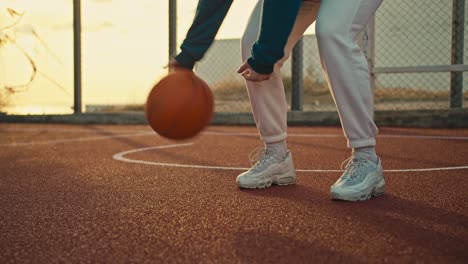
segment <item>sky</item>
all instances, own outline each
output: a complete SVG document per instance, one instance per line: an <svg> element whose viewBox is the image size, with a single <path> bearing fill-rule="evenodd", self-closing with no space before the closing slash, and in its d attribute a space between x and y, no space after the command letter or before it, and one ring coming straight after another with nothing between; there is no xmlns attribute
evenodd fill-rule
<svg viewBox="0 0 468 264"><path fill-rule="evenodd" d="M119 0L82 0L82 60L83 104L143 104L153 84L165 74L164 66L167 62L168 44L168 0L141 0L137 1ZM0 38L7 36L14 38L19 46L32 57L40 72L32 84L26 89L11 94L10 101L17 111L29 112L33 111L54 112L53 107L70 109L73 103L73 0L1 0L0 5L0 29L15 21L6 10L12 8L19 12L24 12L23 19L14 27L0 32ZM26 82L32 71L27 60L16 47L9 42L3 41L0 45L0 87ZM217 36L218 39L237 38L241 36L251 11L257 1L238 0L234 2ZM182 41L193 19L198 0L178 0L178 43Z"/></svg>

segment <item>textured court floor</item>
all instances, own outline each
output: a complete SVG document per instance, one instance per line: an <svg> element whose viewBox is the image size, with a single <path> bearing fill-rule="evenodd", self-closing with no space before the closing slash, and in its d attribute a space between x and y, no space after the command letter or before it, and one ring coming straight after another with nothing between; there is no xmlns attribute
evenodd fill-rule
<svg viewBox="0 0 468 264"><path fill-rule="evenodd" d="M382 159L387 183L386 195L363 202L354 203L330 201L328 188L341 175L340 165L349 155L340 127L290 127L288 144L298 171L298 182L295 186L273 187L262 190L239 190L234 183L237 174L249 166L248 153L261 144L254 127L211 127L194 139L180 142L170 141L159 137L146 126L105 126L0 124L0 263L51 263L55 262L114 263L337 263L387 262L396 263L467 263L468 257L468 129L449 130L429 129L380 128L377 150Z"/></svg>

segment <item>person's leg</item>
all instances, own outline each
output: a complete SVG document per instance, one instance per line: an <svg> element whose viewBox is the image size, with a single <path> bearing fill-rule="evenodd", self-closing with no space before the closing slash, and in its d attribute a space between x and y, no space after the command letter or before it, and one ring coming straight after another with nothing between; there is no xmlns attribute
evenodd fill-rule
<svg viewBox="0 0 468 264"><path fill-rule="evenodd" d="M348 146L352 148L375 146L375 140L378 130L373 120L373 114L374 106L372 92L370 87L368 65L366 59L357 43L358 34L362 31L381 4L382 0L352 0L348 1L334 0L323 0L320 9L317 19L316 32L321 62L334 99L335 100L345 135L348 141Z"/></svg>
<svg viewBox="0 0 468 264"><path fill-rule="evenodd" d="M287 116L288 106L286 101L282 79L280 70L283 63L289 56L294 45L302 36L304 32L315 20L319 4L312 1L305 1L301 7L296 21L285 48L285 57L275 65L274 71L269 80L258 82L254 82L246 81L249 97L254 118L262 139L266 143L285 140L287 136ZM242 60L245 61L251 54L251 49L254 43L258 38L261 20L261 16L263 1L260 0L254 9L241 40Z"/></svg>
<svg viewBox="0 0 468 264"><path fill-rule="evenodd" d="M348 1L334 0L322 0L317 20L316 31L320 56L323 69L337 107L344 133L348 141L348 147L353 148L353 156L341 178L332 187L332 198L350 200L360 200L367 199L372 195L383 194L384 183L380 161L375 154L375 140L378 130L373 120L374 103L369 80L369 71L366 59L357 43L358 34L363 30L381 4L383 0L352 0ZM372 180L367 184L362 185L366 177L372 174ZM364 190L357 193L355 187L360 184Z"/></svg>
<svg viewBox="0 0 468 264"><path fill-rule="evenodd" d="M294 26L288 40L285 50L285 57L280 60L275 66L274 71L269 80L258 82L254 82L246 81L247 88L254 118L261 137L266 147L266 153L265 158L273 156L270 163L279 163L290 160L291 165L285 166L294 171L291 154L287 152L286 142L287 134L287 113L288 109L280 70L282 65L288 58L295 44L302 36L305 31L315 20L319 6L319 1L304 1L301 7ZM258 38L260 28L263 0L259 0L251 15L247 26L241 40L242 60L245 61L251 54L251 50L254 43ZM263 166L255 166L250 170L240 175L237 180L240 187L255 188L269 186L272 181L257 183L254 178L259 175L252 172L271 173L275 173L274 169L270 170L267 169L269 162L256 163ZM295 171L290 183L286 179L283 183L287 184L295 182ZM251 178L255 180L244 183L242 179ZM274 179L272 183L278 183Z"/></svg>

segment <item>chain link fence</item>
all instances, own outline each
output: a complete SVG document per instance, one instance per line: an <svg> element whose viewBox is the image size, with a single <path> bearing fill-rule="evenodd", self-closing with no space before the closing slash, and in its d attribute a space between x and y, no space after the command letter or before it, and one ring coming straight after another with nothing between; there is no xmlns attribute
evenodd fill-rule
<svg viewBox="0 0 468 264"><path fill-rule="evenodd" d="M464 91L464 101L468 99L466 78L463 83L463 72L450 72L450 65L463 63L467 56L466 49L463 45L463 36L466 29L462 21L463 15L466 5L459 7L462 1L452 0L414 0L410 1L398 0L384 1L383 8L377 13L375 25L375 52L373 60L374 64L375 100L377 110L393 110L448 109L451 105L451 92L455 89L459 89L460 97ZM460 100L458 107L462 105ZM464 31L460 31L464 27Z"/></svg>
<svg viewBox="0 0 468 264"><path fill-rule="evenodd" d="M372 74L371 82L373 87L376 110L417 110L428 109L432 110L467 107L468 103L467 66L462 64L467 60L468 48L464 43L464 37L467 33L468 27L464 18L468 4L461 0L392 0L384 1L374 20L363 34L363 50L369 58ZM249 112L250 107L244 82L235 72L240 63L240 39L222 39L217 40L197 68L198 73L208 81L214 91L217 112ZM302 61L300 103L299 109L305 111L335 111L335 105L331 96L320 65L315 35L304 35L302 42ZM282 68L286 93L288 102L292 101L293 80L297 77L292 74L291 57Z"/></svg>
<svg viewBox="0 0 468 264"><path fill-rule="evenodd" d="M144 14L135 19L134 13L129 12L125 2L83 1L83 31L76 29L77 23L72 23L81 15L77 11L79 0L69 1L43 0L62 9L63 13L44 9L42 4L29 5L25 8L28 12L0 9L0 62L0 99L0 114L11 105L15 107L12 112L27 109L28 104L35 104L29 113L81 113L77 106L85 105L85 112L123 111L142 111L146 95L154 80L168 72L162 67L167 64L168 49L154 48L171 46L169 53L174 54L190 23L187 17L195 12L196 0L185 3L176 0L162 1L145 0L133 10ZM377 111L443 110L468 108L468 46L465 42L468 31L466 16L468 5L467 0L385 0L362 36L361 46L371 66L371 81ZM303 112L334 112L336 108L321 68L316 39L312 25L283 66L282 71L286 96L291 110ZM228 38L217 39L201 62L197 64L196 71L210 84L215 96L215 111L221 113L247 113L251 111L248 95L243 78L235 72L241 63L240 36L237 32ZM37 75L33 83L29 78L36 70ZM106 10L111 12L105 17L98 15ZM76 63L81 56L82 49L83 65ZM169 21L162 21L169 10ZM245 27L244 22L234 28ZM84 39L78 43L80 35ZM175 8L178 1L180 9Z"/></svg>

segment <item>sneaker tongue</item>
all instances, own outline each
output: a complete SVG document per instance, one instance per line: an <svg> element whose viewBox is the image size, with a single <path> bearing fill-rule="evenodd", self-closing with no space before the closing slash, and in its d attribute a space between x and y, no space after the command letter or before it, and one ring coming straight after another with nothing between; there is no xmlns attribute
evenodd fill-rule
<svg viewBox="0 0 468 264"><path fill-rule="evenodd" d="M272 156L276 154L276 150L273 148L268 148L268 146L265 150L265 154L267 155L271 155Z"/></svg>
<svg viewBox="0 0 468 264"><path fill-rule="evenodd" d="M286 155L281 154L281 152L274 148L266 148L265 156L266 155L271 157L276 161L283 161L286 157Z"/></svg>

